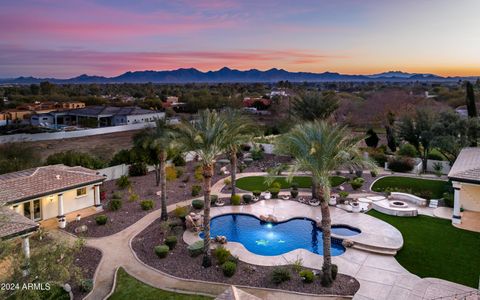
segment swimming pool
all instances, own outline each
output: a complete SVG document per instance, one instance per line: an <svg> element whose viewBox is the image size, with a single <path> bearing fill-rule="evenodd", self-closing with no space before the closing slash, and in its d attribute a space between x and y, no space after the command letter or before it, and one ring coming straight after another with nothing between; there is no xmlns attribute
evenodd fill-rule
<svg viewBox="0 0 480 300"><path fill-rule="evenodd" d="M237 242L243 244L246 249L253 253L260 255L269 256L280 255L296 249L305 249L316 254L323 255L322 231L316 226L316 222L312 220L304 218L298 218L280 223L266 223L253 216L244 214L227 214L211 218L211 236L214 237L219 235L226 236L228 241ZM332 226L332 233L344 236L348 236L359 234L359 230L351 227L340 225ZM337 239L332 239L331 254L334 256L344 253L345 249ZM200 237L204 237L201 232Z"/></svg>

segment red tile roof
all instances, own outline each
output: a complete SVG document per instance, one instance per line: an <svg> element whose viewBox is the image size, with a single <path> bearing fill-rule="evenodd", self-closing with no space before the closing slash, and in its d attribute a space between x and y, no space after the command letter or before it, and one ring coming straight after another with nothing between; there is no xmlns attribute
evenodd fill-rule
<svg viewBox="0 0 480 300"><path fill-rule="evenodd" d="M98 175L96 171L81 167L70 167L63 165L51 165L22 171L0 175L0 204L9 204L40 197L60 192L78 187L104 181L105 177Z"/></svg>

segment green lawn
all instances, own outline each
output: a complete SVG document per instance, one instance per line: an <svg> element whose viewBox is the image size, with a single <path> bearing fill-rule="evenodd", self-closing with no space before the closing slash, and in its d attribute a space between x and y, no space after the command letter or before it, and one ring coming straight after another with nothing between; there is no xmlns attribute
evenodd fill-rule
<svg viewBox="0 0 480 300"><path fill-rule="evenodd" d="M447 220L425 216L409 217L397 217L384 214L371 210L368 214L385 221L395 227L402 233L404 240L404 246L398 253L396 257L400 264L411 272L421 277L435 277L463 284L471 287L478 288L480 272L480 233L473 232L459 229L453 226L450 220Z"/></svg>
<svg viewBox="0 0 480 300"><path fill-rule="evenodd" d="M380 179L376 181L372 187L372 190L378 192L383 192L386 188L403 190L405 191L409 191L413 194L421 197L426 195L424 193L429 193L432 198L437 199L442 198L443 193L449 191L451 185L448 181L436 180L417 178L397 176L387 176Z"/></svg>
<svg viewBox="0 0 480 300"><path fill-rule="evenodd" d="M267 190L269 186L265 182L266 176L250 176L241 178L236 181L236 186L240 189L248 191L252 191L257 190L263 191ZM297 182L300 188L310 188L312 184L311 177L307 176L293 176L292 182ZM291 187L291 183L287 182L286 177L278 177L274 180L280 183L283 190ZM337 186L345 182L346 178L339 176L332 176L331 178L332 186Z"/></svg>
<svg viewBox="0 0 480 300"><path fill-rule="evenodd" d="M109 298L109 300L124 300L131 299L154 300L160 299L165 300L199 300L214 299L209 297L203 296L183 294L176 293L154 288L141 282L136 279L132 277L122 268L119 268L117 275L117 281L115 291Z"/></svg>

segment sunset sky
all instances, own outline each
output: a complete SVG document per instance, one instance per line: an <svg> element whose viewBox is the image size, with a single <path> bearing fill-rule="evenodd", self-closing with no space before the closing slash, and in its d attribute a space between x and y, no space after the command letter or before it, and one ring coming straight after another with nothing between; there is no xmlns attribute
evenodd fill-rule
<svg viewBox="0 0 480 300"><path fill-rule="evenodd" d="M328 71L352 74L370 74L393 70L451 75L480 75L480 0L338 0L334 1L312 0L215 0L211 1L193 0L84 0L0 0L0 77L29 76L67 78L86 73L90 75L116 76L126 71L145 70L163 70L194 67L204 71L218 69L224 66L244 70L254 68L263 70L275 67L293 71L323 72Z"/></svg>

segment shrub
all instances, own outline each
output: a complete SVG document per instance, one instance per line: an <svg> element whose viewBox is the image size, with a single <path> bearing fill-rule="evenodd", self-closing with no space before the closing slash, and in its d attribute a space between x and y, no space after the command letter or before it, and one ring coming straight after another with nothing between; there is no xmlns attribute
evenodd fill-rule
<svg viewBox="0 0 480 300"><path fill-rule="evenodd" d="M109 210L114 211L116 211L122 207L122 201L119 199L111 199L108 205Z"/></svg>
<svg viewBox="0 0 480 300"><path fill-rule="evenodd" d="M376 148L378 145L380 139L379 138L376 132L371 128L367 130L366 135L365 142L368 147Z"/></svg>
<svg viewBox="0 0 480 300"><path fill-rule="evenodd" d="M244 194L242 197L244 202L248 204L249 203L252 201L252 195L248 194Z"/></svg>
<svg viewBox="0 0 480 300"><path fill-rule="evenodd" d="M129 172L129 176L143 176L147 174L147 166L145 163L141 162L130 165L128 172Z"/></svg>
<svg viewBox="0 0 480 300"><path fill-rule="evenodd" d="M203 240L200 240L188 246L187 249L191 257L195 257L199 255L203 252L203 248L204 244Z"/></svg>
<svg viewBox="0 0 480 300"><path fill-rule="evenodd" d="M246 152L250 151L251 147L251 145L249 144L242 144L240 147L242 151Z"/></svg>
<svg viewBox="0 0 480 300"><path fill-rule="evenodd" d="M194 178L198 181L202 180L203 179L203 175L202 166L201 167L200 165L196 167L194 173Z"/></svg>
<svg viewBox="0 0 480 300"><path fill-rule="evenodd" d="M218 195L210 195L210 202L211 204L215 204L216 203L218 199Z"/></svg>
<svg viewBox="0 0 480 300"><path fill-rule="evenodd" d="M174 211L174 214L179 218L185 218L188 214L188 208L185 206L177 206Z"/></svg>
<svg viewBox="0 0 480 300"><path fill-rule="evenodd" d="M160 258L165 258L167 256L170 249L169 246L165 245L159 245L154 248L156 255Z"/></svg>
<svg viewBox="0 0 480 300"><path fill-rule="evenodd" d="M432 192L428 190L420 190L422 191L418 191L417 194L420 197L425 199L429 199L428 200L432 198Z"/></svg>
<svg viewBox="0 0 480 300"><path fill-rule="evenodd" d="M344 191L340 191L339 194L340 198L347 198L349 194L349 192Z"/></svg>
<svg viewBox="0 0 480 300"><path fill-rule="evenodd" d="M192 201L192 207L196 209L203 209L204 205L204 201L199 199L196 199Z"/></svg>
<svg viewBox="0 0 480 300"><path fill-rule="evenodd" d="M225 178L223 182L227 187L231 185L231 180L228 176L228 178Z"/></svg>
<svg viewBox="0 0 480 300"><path fill-rule="evenodd" d="M102 214L103 215L99 215L95 217L95 222L96 220L97 225L105 225L107 223L108 219L108 217L107 216Z"/></svg>
<svg viewBox="0 0 480 300"><path fill-rule="evenodd" d="M167 166L165 170L166 174L166 179L167 181L171 181L177 179L177 171L175 167L171 166L168 167Z"/></svg>
<svg viewBox="0 0 480 300"><path fill-rule="evenodd" d="M261 148L259 147L255 147L255 148L251 150L251 158L256 161L257 160L261 160L263 157L263 152Z"/></svg>
<svg viewBox="0 0 480 300"><path fill-rule="evenodd" d="M119 192L114 192L112 198L115 199L122 199L122 194Z"/></svg>
<svg viewBox="0 0 480 300"><path fill-rule="evenodd" d="M197 185L193 185L191 191L191 196L195 197L199 195L201 191L201 186Z"/></svg>
<svg viewBox="0 0 480 300"><path fill-rule="evenodd" d="M331 269L332 267L332 279L335 280L337 276L338 272L338 266L336 264L332 264Z"/></svg>
<svg viewBox="0 0 480 300"><path fill-rule="evenodd" d="M131 186L131 184L129 180L128 176L124 175L117 179L116 184L120 189L124 189Z"/></svg>
<svg viewBox="0 0 480 300"><path fill-rule="evenodd" d="M129 196L129 201L131 202L135 202L139 200L139 195L135 193L132 192Z"/></svg>
<svg viewBox="0 0 480 300"><path fill-rule="evenodd" d="M302 278L303 282L308 283L312 283L314 280L315 276L313 272L314 271L308 270L302 270L299 274Z"/></svg>
<svg viewBox="0 0 480 300"><path fill-rule="evenodd" d="M271 279L273 283L278 284L282 283L291 279L291 275L289 270L285 267L275 267L272 272L271 275Z"/></svg>
<svg viewBox="0 0 480 300"><path fill-rule="evenodd" d="M443 195L443 199L447 207L453 207L454 205L454 194L452 193L445 192Z"/></svg>
<svg viewBox="0 0 480 300"><path fill-rule="evenodd" d="M297 182L292 182L291 185L291 189L294 190L298 190L299 186L299 183Z"/></svg>
<svg viewBox="0 0 480 300"><path fill-rule="evenodd" d="M277 198L278 198L279 193L280 191L280 189L276 188L270 188L269 191L274 199Z"/></svg>
<svg viewBox="0 0 480 300"><path fill-rule="evenodd" d="M180 154L176 155L172 160L172 163L176 166L184 166L186 165L186 161L182 154Z"/></svg>
<svg viewBox="0 0 480 300"><path fill-rule="evenodd" d="M227 249L223 247L217 247L214 251L214 255L217 260L218 264L221 265L225 263L231 255L231 252Z"/></svg>
<svg viewBox="0 0 480 300"><path fill-rule="evenodd" d="M401 157L397 156L391 159L390 158L388 165L389 169L395 172L408 172L413 170L415 164L414 160L408 157Z"/></svg>
<svg viewBox="0 0 480 300"><path fill-rule="evenodd" d="M258 197L261 195L261 191L257 190L255 190L251 193L255 196Z"/></svg>
<svg viewBox="0 0 480 300"><path fill-rule="evenodd" d="M82 292L90 292L93 288L93 280L91 279L83 279L80 284L80 288Z"/></svg>
<svg viewBox="0 0 480 300"><path fill-rule="evenodd" d="M385 164L388 160L387 155L386 157L385 153L378 151L369 151L369 157L373 159L380 167L384 167Z"/></svg>
<svg viewBox="0 0 480 300"><path fill-rule="evenodd" d="M437 162L433 164L433 166L434 172L437 177L441 177L442 175L443 167L442 163Z"/></svg>
<svg viewBox="0 0 480 300"><path fill-rule="evenodd" d="M273 182L270 186L270 188L281 189L281 185L280 183L275 181L276 182Z"/></svg>
<svg viewBox="0 0 480 300"><path fill-rule="evenodd" d="M171 251L172 250L175 248L175 247L177 243L177 237L175 236L167 236L165 240L165 245L167 245Z"/></svg>
<svg viewBox="0 0 480 300"><path fill-rule="evenodd" d="M227 277L231 277L235 274L237 266L234 262L228 261L223 264L222 263L222 268L223 274Z"/></svg>
<svg viewBox="0 0 480 300"><path fill-rule="evenodd" d="M358 177L362 177L363 173L363 170L355 170L355 176Z"/></svg>
<svg viewBox="0 0 480 300"><path fill-rule="evenodd" d="M428 159L442 161L444 160L444 156L437 150L436 149L432 149L428 154Z"/></svg>
<svg viewBox="0 0 480 300"><path fill-rule="evenodd" d="M362 187L363 183L364 183L364 179L360 177L356 177L358 178L353 179L350 183L353 189L356 190Z"/></svg>
<svg viewBox="0 0 480 300"><path fill-rule="evenodd" d="M142 209L143 210L148 211L146 210L150 210L154 208L154 201L152 200L143 200L145 201L141 201L140 205Z"/></svg>
<svg viewBox="0 0 480 300"><path fill-rule="evenodd" d="M398 151L398 155L403 156L411 157L415 157L417 156L417 152L416 148L412 145L408 143L406 143L402 145Z"/></svg>
<svg viewBox="0 0 480 300"><path fill-rule="evenodd" d="M290 191L291 197L294 198L298 197L299 192L297 192L299 191L294 189Z"/></svg>
<svg viewBox="0 0 480 300"><path fill-rule="evenodd" d="M238 264L239 258L237 256L231 255L227 258L227 261L234 262L236 264Z"/></svg>
<svg viewBox="0 0 480 300"><path fill-rule="evenodd" d="M178 167L176 167L177 178L180 178L184 173L184 168Z"/></svg>
<svg viewBox="0 0 480 300"><path fill-rule="evenodd" d="M231 197L231 204L234 205L240 205L241 203L241 199L240 195L235 195Z"/></svg>
<svg viewBox="0 0 480 300"><path fill-rule="evenodd" d="M370 173L372 177L374 177L378 176L378 172L375 170L371 170Z"/></svg>

